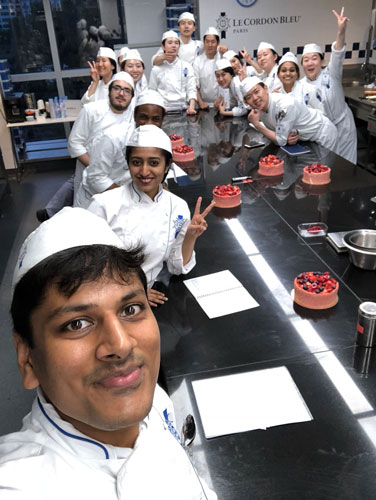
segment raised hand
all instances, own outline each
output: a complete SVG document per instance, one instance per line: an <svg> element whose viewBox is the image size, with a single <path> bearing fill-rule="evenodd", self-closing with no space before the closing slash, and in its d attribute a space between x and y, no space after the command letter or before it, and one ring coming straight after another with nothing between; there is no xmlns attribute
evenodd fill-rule
<svg viewBox="0 0 376 500"><path fill-rule="evenodd" d="M99 76L98 71L97 71L95 62L92 62L88 61L88 64L90 68L90 76L94 83L98 83L99 79Z"/></svg>
<svg viewBox="0 0 376 500"><path fill-rule="evenodd" d="M215 205L215 202L213 201L208 205L202 213L200 213L202 200L202 197L198 197L195 208L193 216L189 225L187 229L187 233L190 237L197 238L206 230L208 225L205 218L209 213Z"/></svg>
<svg viewBox="0 0 376 500"><path fill-rule="evenodd" d="M156 307L161 304L164 304L168 299L163 293L158 291L154 289L148 288L147 291L147 296L150 306L155 307Z"/></svg>
<svg viewBox="0 0 376 500"><path fill-rule="evenodd" d="M339 15L336 10L333 9L332 11L336 18L337 18L338 30L340 33L344 33L346 29L347 23L347 22L351 20L348 17L344 16L344 8L343 6Z"/></svg>

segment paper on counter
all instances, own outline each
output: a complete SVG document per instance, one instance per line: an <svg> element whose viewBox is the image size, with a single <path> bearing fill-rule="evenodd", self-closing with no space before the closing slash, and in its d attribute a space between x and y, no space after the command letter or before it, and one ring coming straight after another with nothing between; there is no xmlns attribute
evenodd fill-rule
<svg viewBox="0 0 376 500"><path fill-rule="evenodd" d="M228 270L223 271L183 281L184 283L196 299L210 319L257 307L259 305L233 274Z"/></svg>
<svg viewBox="0 0 376 500"><path fill-rule="evenodd" d="M201 380L192 383L206 438L211 438L219 436L293 423L311 421L312 416L287 368L285 366Z"/></svg>

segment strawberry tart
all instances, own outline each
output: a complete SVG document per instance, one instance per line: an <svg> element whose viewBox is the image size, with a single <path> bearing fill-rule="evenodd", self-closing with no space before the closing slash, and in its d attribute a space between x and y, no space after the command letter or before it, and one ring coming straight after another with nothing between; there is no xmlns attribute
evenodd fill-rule
<svg viewBox="0 0 376 500"><path fill-rule="evenodd" d="M241 204L241 191L239 187L228 184L229 185L217 185L213 190L213 198L215 202L215 206L219 208L232 208L237 206Z"/></svg>
<svg viewBox="0 0 376 500"><path fill-rule="evenodd" d="M284 169L283 167L285 162L275 155L267 155L259 160L259 165L258 174L266 176L275 176L283 174Z"/></svg>
<svg viewBox="0 0 376 500"><path fill-rule="evenodd" d="M176 148L184 145L184 139L180 136L176 134L170 134L169 137L170 137L172 149L174 149Z"/></svg>
<svg viewBox="0 0 376 500"><path fill-rule="evenodd" d="M183 145L173 149L173 161L178 162L186 162L194 160L195 157L193 148L187 145Z"/></svg>
<svg viewBox="0 0 376 500"><path fill-rule="evenodd" d="M297 276L294 281L294 301L299 305L311 309L325 309L333 307L338 301L338 292L339 284L334 278L330 276L329 272L304 272Z"/></svg>
<svg viewBox="0 0 376 500"><path fill-rule="evenodd" d="M328 167L320 164L319 162L315 164L310 164L304 167L302 181L307 184L316 185L322 185L330 183L330 173L331 169Z"/></svg>

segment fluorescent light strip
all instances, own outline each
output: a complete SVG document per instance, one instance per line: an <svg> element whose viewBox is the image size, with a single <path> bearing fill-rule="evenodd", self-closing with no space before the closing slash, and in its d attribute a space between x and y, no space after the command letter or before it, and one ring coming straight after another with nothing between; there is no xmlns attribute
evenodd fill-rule
<svg viewBox="0 0 376 500"><path fill-rule="evenodd" d="M316 358L350 409L353 414L368 412L373 411L374 409L359 389L351 377L337 358L332 351L325 352L314 354Z"/></svg>
<svg viewBox="0 0 376 500"><path fill-rule="evenodd" d="M360 424L364 431L375 447L376 447L376 416L370 416L372 417L367 417L358 419L359 424Z"/></svg>
<svg viewBox="0 0 376 500"><path fill-rule="evenodd" d="M260 254L258 249L253 242L238 220L234 219L226 219L225 221L244 251L247 255Z"/></svg>
<svg viewBox="0 0 376 500"><path fill-rule="evenodd" d="M348 373L311 324L306 320L302 320L294 311L292 302L292 298L270 266L259 252L257 248L238 220L234 219L226 220L226 222L229 227L263 281L269 289L280 306L309 350L316 358L338 391L353 414L368 412L374 410Z"/></svg>

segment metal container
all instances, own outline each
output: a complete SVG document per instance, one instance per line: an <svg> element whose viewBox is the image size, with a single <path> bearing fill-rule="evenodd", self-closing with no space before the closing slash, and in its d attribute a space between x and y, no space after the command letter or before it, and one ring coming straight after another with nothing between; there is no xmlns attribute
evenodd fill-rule
<svg viewBox="0 0 376 500"><path fill-rule="evenodd" d="M364 347L373 347L376 343L376 302L363 302L359 307L358 311L357 334L357 343Z"/></svg>
<svg viewBox="0 0 376 500"><path fill-rule="evenodd" d="M344 236L343 241L349 252L350 260L354 265L360 268L368 270L376 270L376 230L361 229L359 230L351 231Z"/></svg>

